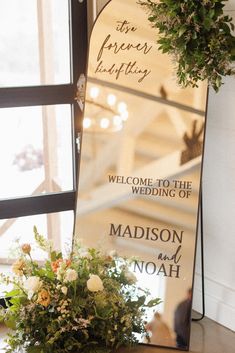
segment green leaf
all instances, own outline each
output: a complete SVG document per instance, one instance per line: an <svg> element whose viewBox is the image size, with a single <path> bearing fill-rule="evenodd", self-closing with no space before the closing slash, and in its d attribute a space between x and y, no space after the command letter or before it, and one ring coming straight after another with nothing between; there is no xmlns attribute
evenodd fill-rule
<svg viewBox="0 0 235 353"><path fill-rule="evenodd" d="M223 23L222 27L224 31L226 34L230 34L230 29L229 25L228 25L225 23Z"/></svg>
<svg viewBox="0 0 235 353"><path fill-rule="evenodd" d="M214 9L210 9L212 10L209 10L209 17L212 19L213 18L215 14L215 10Z"/></svg>
<svg viewBox="0 0 235 353"><path fill-rule="evenodd" d="M144 305L146 298L145 294L144 296L140 296L137 301L133 302L139 307L140 307Z"/></svg>
<svg viewBox="0 0 235 353"><path fill-rule="evenodd" d="M5 296L6 297L12 297L17 296L23 293L22 292L20 289L15 289L11 290L11 291L6 293Z"/></svg>
<svg viewBox="0 0 235 353"><path fill-rule="evenodd" d="M203 24L204 24L205 29L209 30L210 29L212 25L212 21L210 17L206 17L204 20Z"/></svg>
<svg viewBox="0 0 235 353"><path fill-rule="evenodd" d="M53 260L53 262L57 260L57 253L54 251L52 251L50 255L51 259L52 262Z"/></svg>
<svg viewBox="0 0 235 353"><path fill-rule="evenodd" d="M154 22L156 18L156 16L151 16L147 19L151 22Z"/></svg>
<svg viewBox="0 0 235 353"><path fill-rule="evenodd" d="M4 321L5 325L9 328L13 330L16 330L16 323L14 318L9 318L9 319Z"/></svg>
<svg viewBox="0 0 235 353"><path fill-rule="evenodd" d="M160 304L161 302L162 304L162 300L160 298L156 298L154 299L149 301L146 305L146 307L149 307L150 308Z"/></svg>
<svg viewBox="0 0 235 353"><path fill-rule="evenodd" d="M179 31L178 34L179 38L180 37L187 31L187 27L186 26L182 26Z"/></svg>
<svg viewBox="0 0 235 353"><path fill-rule="evenodd" d="M28 347L26 351L28 353L43 353L43 349L42 346L34 346L32 347Z"/></svg>

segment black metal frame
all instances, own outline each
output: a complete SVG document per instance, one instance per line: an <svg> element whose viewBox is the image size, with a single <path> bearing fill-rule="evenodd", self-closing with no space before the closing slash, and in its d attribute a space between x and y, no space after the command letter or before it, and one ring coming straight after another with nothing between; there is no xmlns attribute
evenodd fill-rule
<svg viewBox="0 0 235 353"><path fill-rule="evenodd" d="M80 2L77 0L68 0L69 5L70 23L71 80L71 84L24 87L14 87L0 88L0 108L6 108L45 105L70 104L72 107L72 124L73 162L73 190L66 192L53 193L44 195L7 199L0 199L0 219L7 219L38 214L51 213L72 210L75 212L77 183L78 177L77 173L78 169L78 153L76 147L76 138L81 128L81 123L82 113L77 104L75 99L77 91L77 81L81 73L84 73L86 69L88 40L87 39L87 6L86 1Z"/></svg>
<svg viewBox="0 0 235 353"><path fill-rule="evenodd" d="M192 318L192 321L197 322L197 321L201 321L205 316L205 287L204 268L204 227L203 208L203 191L202 186L201 184L200 201L200 208L199 206L200 212L200 238L201 262L201 279L202 299L202 312L200 317L198 318Z"/></svg>

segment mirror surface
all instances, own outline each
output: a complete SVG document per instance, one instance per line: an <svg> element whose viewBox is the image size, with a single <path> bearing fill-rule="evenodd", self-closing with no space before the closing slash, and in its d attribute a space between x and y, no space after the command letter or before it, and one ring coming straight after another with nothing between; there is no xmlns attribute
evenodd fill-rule
<svg viewBox="0 0 235 353"><path fill-rule="evenodd" d="M97 20L91 36L89 54L82 141L75 234L88 247L96 247L104 251L116 250L121 256L134 257L138 259L131 269L137 278L140 287L149 288L152 297L160 297L163 302L154 309L149 309L146 313L146 328L150 337L138 337L141 343L187 349L189 345L191 305L196 241L198 207L204 134L206 95L206 83L195 89L190 88L182 89L177 85L174 73L174 64L168 56L161 54L156 43L158 34L151 26L146 13L136 0L112 0L103 10Z"/></svg>

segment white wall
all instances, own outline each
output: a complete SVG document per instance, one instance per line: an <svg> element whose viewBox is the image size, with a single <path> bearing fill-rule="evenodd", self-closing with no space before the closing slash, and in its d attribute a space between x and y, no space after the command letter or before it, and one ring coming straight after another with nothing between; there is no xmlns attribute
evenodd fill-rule
<svg viewBox="0 0 235 353"><path fill-rule="evenodd" d="M205 272L206 312L206 316L233 330L235 329L235 106L234 102L235 94L235 77L229 77L224 80L225 84L217 95L211 88L209 98L204 166L203 183L204 212ZM194 301L194 308L200 310L201 304L200 256L198 256L196 271ZM227 5L227 12L234 17L235 13L235 0L230 0Z"/></svg>
<svg viewBox="0 0 235 353"><path fill-rule="evenodd" d="M209 96L209 101L204 165L203 186L204 210L205 276L206 306L206 315L218 322L232 329L235 329L235 106L234 102L235 94L235 78L225 78L225 84L218 94L214 93L211 89ZM200 262L198 260L196 274L194 306L196 310L200 308L201 292L200 294L201 285L199 273L200 273Z"/></svg>

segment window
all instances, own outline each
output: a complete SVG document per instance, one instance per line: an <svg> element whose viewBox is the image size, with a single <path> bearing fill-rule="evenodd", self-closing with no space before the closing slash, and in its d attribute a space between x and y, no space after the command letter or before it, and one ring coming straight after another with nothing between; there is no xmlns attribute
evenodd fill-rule
<svg viewBox="0 0 235 353"><path fill-rule="evenodd" d="M77 82L81 74L85 73L87 46L87 30L86 1L70 0L13 0L9 1L0 1L0 167L0 263L7 263L8 245L13 243L15 239L20 237L22 241L28 241L33 232L32 225L36 224L40 231L52 239L58 248L63 248L70 234L70 241L73 231L73 221L76 202L77 174L77 167L78 155L76 149L76 137L80 131L81 122L81 111L75 99L77 90Z"/></svg>

